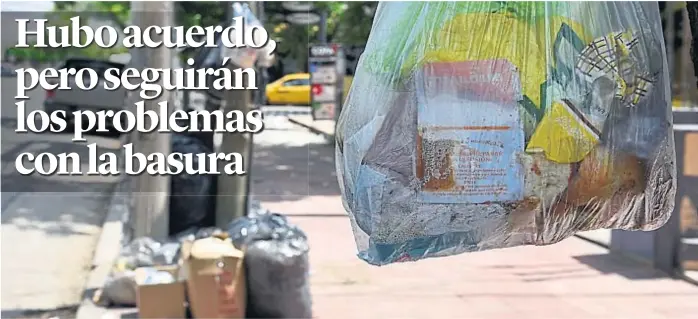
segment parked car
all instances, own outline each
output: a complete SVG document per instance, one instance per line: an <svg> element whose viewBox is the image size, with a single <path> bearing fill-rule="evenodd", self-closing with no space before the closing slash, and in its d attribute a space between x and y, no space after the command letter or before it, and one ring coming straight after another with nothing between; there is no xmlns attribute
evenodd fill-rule
<svg viewBox="0 0 698 319"><path fill-rule="evenodd" d="M16 76L16 70L7 65L2 65L1 68L2 68L1 72L2 77L9 77Z"/></svg>
<svg viewBox="0 0 698 319"><path fill-rule="evenodd" d="M296 73L286 75L274 82L267 85L266 88L266 96L267 104L281 104L304 105L309 105L311 97L310 73Z"/></svg>
<svg viewBox="0 0 698 319"><path fill-rule="evenodd" d="M104 87L104 75L107 69L112 68L118 68L123 71L125 64L116 62L83 58L73 58L68 60L58 69L69 68L74 68L77 70L88 68L95 70L99 77L98 81L100 81L93 90L83 90L74 85L75 76L70 76L71 89L67 90L47 90L43 108L48 112L60 110L65 110L69 114L77 110L112 110L117 111L126 108L126 101L128 92L122 86L115 90L108 91Z"/></svg>

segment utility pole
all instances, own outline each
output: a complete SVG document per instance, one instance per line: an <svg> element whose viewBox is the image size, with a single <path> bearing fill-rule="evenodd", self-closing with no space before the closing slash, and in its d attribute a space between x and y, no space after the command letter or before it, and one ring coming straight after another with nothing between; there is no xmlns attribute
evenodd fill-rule
<svg viewBox="0 0 698 319"><path fill-rule="evenodd" d="M667 62L669 68L671 95L675 94L675 75L677 70L675 62L675 52L674 48L675 42L675 24L674 20L675 14L675 7L672 2L666 2L666 8L664 13L665 17L666 25L666 30L665 34L666 40Z"/></svg>
<svg viewBox="0 0 698 319"><path fill-rule="evenodd" d="M167 175L161 176L155 176L144 173L137 177L134 202L133 227L135 237L148 236L157 240L168 238L169 226L169 197L170 179ZM167 1L131 1L131 12L133 19L133 23L144 29L152 25L165 26L173 24L173 2ZM143 68L147 67L169 69L172 63L172 50L164 47L132 49L132 60L136 68ZM135 152L140 152L144 154L160 153L168 155L171 151L170 134L155 131L150 133L135 133L133 141ZM170 92L164 90L158 98L144 101L145 110L153 110L157 113L159 103L164 101L171 104ZM138 92L134 92L128 105L132 105L139 100ZM161 35L152 35L155 41L161 41ZM173 106L169 105L170 113ZM158 119L163 122L168 119Z"/></svg>
<svg viewBox="0 0 698 319"><path fill-rule="evenodd" d="M249 196L248 181L248 176L251 165L249 165L251 158L251 137L249 133L233 133L223 132L222 139L218 152L226 154L231 153L237 153L242 155L245 175L227 175L223 173L218 175L217 182L216 211L216 227L224 227L233 220L239 217L245 216L247 212L247 197ZM225 113L232 111L239 111L246 115L251 109L251 92L248 90L229 90L224 93L224 105L223 109ZM240 67L230 62L227 67L233 70ZM228 15L228 23L232 22L232 8ZM255 4L250 2L250 10L255 13ZM226 164L222 160L221 164Z"/></svg>
<svg viewBox="0 0 698 319"><path fill-rule="evenodd" d="M233 133L223 132L222 139L218 152L223 154L234 153L240 153L243 157L244 170L248 173L244 175L227 175L224 173L218 175L217 182L216 213L216 227L224 227L234 219L240 217L245 216L247 209L246 205L248 193L247 185L247 181L250 168L250 151L251 137L249 133L245 133L237 132ZM225 92L223 111L226 113L232 111L241 111L244 115L250 111L251 101L251 95L249 90L229 90ZM230 64L228 67L232 70L238 66ZM223 160L220 164L226 164Z"/></svg>
<svg viewBox="0 0 698 319"><path fill-rule="evenodd" d="M690 54L694 67L694 74L696 75L696 79L698 79L698 3L696 2L686 1L687 9L688 19L687 23L689 23L690 29L692 36L691 44L692 48ZM698 80L695 84L698 89Z"/></svg>
<svg viewBox="0 0 698 319"><path fill-rule="evenodd" d="M320 20L319 24L318 41L322 44L326 44L327 42L327 23L328 13L326 9L322 9L320 13Z"/></svg>
<svg viewBox="0 0 698 319"><path fill-rule="evenodd" d="M697 77L694 72L693 68L685 66L691 65L691 34L688 11L683 8L680 10L681 18L681 26L680 30L681 46L678 54L679 56L681 66L679 79L680 87L680 94L679 98L682 102L682 106L694 105L698 100L698 90L695 89L695 82Z"/></svg>

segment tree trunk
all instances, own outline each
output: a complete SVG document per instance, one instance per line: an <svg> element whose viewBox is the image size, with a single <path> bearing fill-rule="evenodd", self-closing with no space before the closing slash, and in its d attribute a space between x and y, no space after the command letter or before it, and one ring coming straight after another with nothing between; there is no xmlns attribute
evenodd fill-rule
<svg viewBox="0 0 698 319"><path fill-rule="evenodd" d="M689 22L692 36L691 47L690 55L693 62L694 71L698 79L698 2L687 1L687 9L689 18ZM698 89L698 80L695 85Z"/></svg>

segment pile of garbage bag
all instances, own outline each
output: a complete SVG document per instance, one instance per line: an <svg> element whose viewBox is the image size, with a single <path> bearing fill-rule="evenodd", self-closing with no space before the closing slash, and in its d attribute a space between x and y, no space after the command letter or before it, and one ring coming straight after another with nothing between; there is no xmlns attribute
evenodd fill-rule
<svg viewBox="0 0 698 319"><path fill-rule="evenodd" d="M290 224L284 216L259 209L257 212L236 220L227 228L234 244L245 251L245 269L247 276L248 294L246 314L248 318L312 318L312 306L309 282L309 267L308 254L309 248L306 236L302 230Z"/></svg>
<svg viewBox="0 0 698 319"><path fill-rule="evenodd" d="M120 254L116 260L110 277L105 284L97 301L101 306L136 306L136 295L137 287L135 270L141 268L148 268L148 271L153 271L154 267L176 265L180 259L181 244L186 241L191 241L211 237L224 238L228 236L221 230L213 227L198 229L189 229L162 243L148 237L137 238L121 249Z"/></svg>
<svg viewBox="0 0 698 319"><path fill-rule="evenodd" d="M577 232L601 228L651 231L665 224L672 210L676 188L676 173L668 72L659 11L656 2L380 2L367 45L359 63L354 80L336 127L336 164L345 207L350 214L360 258L375 265L520 245L548 245L562 240Z"/></svg>
<svg viewBox="0 0 698 319"><path fill-rule="evenodd" d="M174 266L184 272L187 255L193 255L197 244L205 249L207 254L219 250L225 242L244 253L243 263L244 271L239 272L244 278L245 294L239 299L244 299L244 313L246 318L312 318L309 278L308 244L306 235L301 229L289 223L285 217L262 208L257 202L251 201L248 215L235 220L224 230L215 227L187 229L162 243L147 237L137 238L123 248L115 264L111 277L103 287L96 302L103 306L139 306L138 289L144 285L169 284L190 279L164 270L163 266ZM190 247L190 252L183 252L184 247ZM187 317L197 317L195 311ZM188 302L192 308L190 294ZM137 279L139 272L143 278Z"/></svg>

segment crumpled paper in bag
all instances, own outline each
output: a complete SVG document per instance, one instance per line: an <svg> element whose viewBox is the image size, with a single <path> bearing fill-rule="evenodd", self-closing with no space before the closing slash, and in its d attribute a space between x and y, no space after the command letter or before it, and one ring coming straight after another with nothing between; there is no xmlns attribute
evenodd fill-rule
<svg viewBox="0 0 698 319"><path fill-rule="evenodd" d="M336 152L338 178L361 258L376 265L511 246L552 244L580 231L602 228L653 230L665 223L673 208L675 172L667 71L659 12L656 3L608 2L386 2L379 4L370 36L337 125Z"/></svg>

